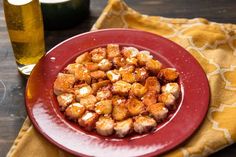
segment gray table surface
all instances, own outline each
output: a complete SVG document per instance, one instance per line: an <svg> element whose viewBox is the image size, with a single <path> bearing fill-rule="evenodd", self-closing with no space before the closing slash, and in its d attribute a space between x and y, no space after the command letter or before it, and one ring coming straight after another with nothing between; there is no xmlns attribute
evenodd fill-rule
<svg viewBox="0 0 236 157"><path fill-rule="evenodd" d="M5 156L18 133L26 116L26 113L24 105L24 93L26 81L17 71L5 23L2 0L0 0L0 157ZM167 17L192 18L199 17L203 17L215 22L230 23L236 23L236 0L161 0L126 0L127 3L133 8L145 14L162 16ZM69 29L57 31L45 31L45 35L46 49L48 50L58 43L72 36L89 30L100 14L106 4L106 0L91 0L91 7L90 5L91 15L86 20L74 27ZM234 144L212 155L216 157L224 157L222 156L231 157L236 156L236 145Z"/></svg>

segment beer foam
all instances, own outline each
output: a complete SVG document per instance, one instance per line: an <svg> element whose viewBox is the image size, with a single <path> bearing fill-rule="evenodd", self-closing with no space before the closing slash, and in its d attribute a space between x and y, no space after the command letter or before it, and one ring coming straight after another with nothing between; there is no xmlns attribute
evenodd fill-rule
<svg viewBox="0 0 236 157"><path fill-rule="evenodd" d="M29 3L33 0L8 0L9 3L13 5L24 5Z"/></svg>
<svg viewBox="0 0 236 157"><path fill-rule="evenodd" d="M41 3L52 3L50 4L55 3L60 3L70 1L68 0L40 0Z"/></svg>

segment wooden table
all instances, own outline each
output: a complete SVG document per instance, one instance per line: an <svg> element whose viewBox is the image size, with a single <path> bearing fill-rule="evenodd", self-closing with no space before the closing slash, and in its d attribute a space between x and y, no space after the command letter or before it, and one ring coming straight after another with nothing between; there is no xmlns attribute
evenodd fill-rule
<svg viewBox="0 0 236 157"><path fill-rule="evenodd" d="M0 0L0 157L5 156L8 151L20 128L26 116L26 113L24 105L24 93L26 81L17 71L10 42L8 36L4 19L4 14L2 4L2 0ZM236 0L230 0L225 1L221 0L206 0L202 1L198 0L143 0L126 0L127 3L133 8L145 14L156 15L168 17L181 17L188 18L203 17L215 22L230 23L236 23L236 15L235 11L236 7ZM45 34L46 46L47 50L51 48L58 43L71 36L84 32L89 31L91 27L98 17L106 4L106 0L91 0L91 13L90 17L80 24L70 29L58 31L46 31ZM236 144L235 144L211 155L217 157L224 157L222 156L233 157L236 153Z"/></svg>

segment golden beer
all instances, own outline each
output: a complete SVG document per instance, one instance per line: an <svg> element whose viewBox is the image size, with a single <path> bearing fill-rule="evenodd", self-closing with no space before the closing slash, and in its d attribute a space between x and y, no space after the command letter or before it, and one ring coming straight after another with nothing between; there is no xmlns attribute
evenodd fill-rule
<svg viewBox="0 0 236 157"><path fill-rule="evenodd" d="M16 60L17 65L20 72L26 75L29 75L34 66L38 61L45 53L44 39L43 24L42 17L40 5L38 0L4 0L4 7L5 17L9 34L9 35Z"/></svg>

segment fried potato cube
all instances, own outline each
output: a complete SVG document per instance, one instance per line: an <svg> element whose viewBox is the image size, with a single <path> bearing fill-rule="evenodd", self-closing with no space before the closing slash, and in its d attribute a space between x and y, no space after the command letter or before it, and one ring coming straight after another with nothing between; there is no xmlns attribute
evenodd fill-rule
<svg viewBox="0 0 236 157"><path fill-rule="evenodd" d="M69 74L59 73L57 76L57 77L54 83L54 94L59 95L64 93L67 92L68 89L72 88L76 80L73 74Z"/></svg>
<svg viewBox="0 0 236 157"><path fill-rule="evenodd" d="M84 64L85 68L90 71L95 71L99 69L99 67L97 63L91 62L87 62L85 63Z"/></svg>
<svg viewBox="0 0 236 157"><path fill-rule="evenodd" d="M169 93L175 96L175 98L178 98L179 97L180 89L178 84L176 83L167 83L166 85L162 86L161 90L163 94L164 93Z"/></svg>
<svg viewBox="0 0 236 157"><path fill-rule="evenodd" d="M136 81L143 82L141 81L145 81L145 79L149 76L147 70L144 68L136 68L134 72Z"/></svg>
<svg viewBox="0 0 236 157"><path fill-rule="evenodd" d="M73 102L75 101L75 95L71 93L64 93L62 94L58 96L57 95L57 100L59 104L61 111L64 111L66 108L68 106Z"/></svg>
<svg viewBox="0 0 236 157"><path fill-rule="evenodd" d="M153 59L151 59L146 62L146 66L147 70L149 70L154 73L157 74L160 70L162 68L162 64L158 61Z"/></svg>
<svg viewBox="0 0 236 157"><path fill-rule="evenodd" d="M114 58L115 57L120 56L120 52L119 45L117 44L108 44L107 47L107 57L109 60Z"/></svg>
<svg viewBox="0 0 236 157"><path fill-rule="evenodd" d="M136 68L132 65L126 65L124 66L119 68L119 73L121 74L129 72L129 73L133 73L135 69Z"/></svg>
<svg viewBox="0 0 236 157"><path fill-rule="evenodd" d="M107 84L107 85L101 88L101 90L111 90L112 88L112 84Z"/></svg>
<svg viewBox="0 0 236 157"><path fill-rule="evenodd" d="M98 101L102 100L109 99L112 97L112 94L110 90L108 89L104 90L102 90L98 91L96 97Z"/></svg>
<svg viewBox="0 0 236 157"><path fill-rule="evenodd" d="M116 131L116 135L121 138L124 137L129 134L133 131L133 120L130 118L127 119L122 121L120 121L115 123L115 125L114 130Z"/></svg>
<svg viewBox="0 0 236 157"><path fill-rule="evenodd" d="M102 80L104 81L100 81L96 83L93 83L92 85L93 93L96 93L98 89L106 86L112 82L109 80Z"/></svg>
<svg viewBox="0 0 236 157"><path fill-rule="evenodd" d="M67 67L65 69L68 73L73 74L74 74L77 67L77 65L78 64L75 63L67 65Z"/></svg>
<svg viewBox="0 0 236 157"><path fill-rule="evenodd" d="M84 115L85 109L85 108L82 104L78 103L74 103L70 105L66 108L65 113L65 114L69 119L74 120L76 120L81 117L82 117L83 113Z"/></svg>
<svg viewBox="0 0 236 157"><path fill-rule="evenodd" d="M76 63L80 63L80 64L84 62L90 62L91 60L91 55L87 52L86 52L82 54L77 57L75 61Z"/></svg>
<svg viewBox="0 0 236 157"><path fill-rule="evenodd" d="M126 101L127 100L123 97L116 95L115 94L112 98L112 104L115 105L120 105L125 103Z"/></svg>
<svg viewBox="0 0 236 157"><path fill-rule="evenodd" d="M77 81L74 85L73 89L69 90L73 93L74 93L74 90L80 88L81 88L88 85L87 83L78 82Z"/></svg>
<svg viewBox="0 0 236 157"><path fill-rule="evenodd" d="M128 95L128 93L131 88L131 84L128 83L124 81L120 80L116 82L115 82L112 87L112 91L114 94L123 95Z"/></svg>
<svg viewBox="0 0 236 157"><path fill-rule="evenodd" d="M153 58L152 54L151 56L150 53L151 52L144 50L142 51L140 51L137 55L137 57L139 65L144 66L145 66L147 61Z"/></svg>
<svg viewBox="0 0 236 157"><path fill-rule="evenodd" d="M164 103L166 107L171 108L169 109L174 109L175 107L175 101L176 99L172 94L168 93L163 93L159 95L158 100L160 102Z"/></svg>
<svg viewBox="0 0 236 157"><path fill-rule="evenodd" d="M175 70L177 69L171 68L164 68L166 69L161 69L159 73L158 74L158 78L165 83L174 81L179 77L179 73Z"/></svg>
<svg viewBox="0 0 236 157"><path fill-rule="evenodd" d="M138 64L138 59L134 58L126 58L126 64L131 65L137 66Z"/></svg>
<svg viewBox="0 0 236 157"><path fill-rule="evenodd" d="M141 114L145 112L145 106L142 102L137 99L133 98L129 99L128 99L126 103L129 113L133 116L135 116Z"/></svg>
<svg viewBox="0 0 236 157"><path fill-rule="evenodd" d="M139 50L133 47L124 47L121 52L126 58L132 58L136 57L139 52Z"/></svg>
<svg viewBox="0 0 236 157"><path fill-rule="evenodd" d="M101 61L106 58L106 48L104 48L98 47L100 48L93 49L90 53L92 57L93 58L91 58L93 62L99 63Z"/></svg>
<svg viewBox="0 0 236 157"><path fill-rule="evenodd" d="M78 122L80 126L85 128L86 130L91 131L94 129L96 121L98 120L99 116L100 115L94 112L88 111L87 110L81 118L79 118Z"/></svg>
<svg viewBox="0 0 236 157"><path fill-rule="evenodd" d="M114 130L114 125L115 125L114 121L111 117L107 116L100 116L99 120L96 123L96 129L97 133L101 135L106 136L112 135L112 134Z"/></svg>
<svg viewBox="0 0 236 157"><path fill-rule="evenodd" d="M112 114L113 119L118 121L126 119L129 115L128 109L127 108L125 104L126 103L124 103L117 105L113 105L113 109Z"/></svg>
<svg viewBox="0 0 236 157"><path fill-rule="evenodd" d="M122 73L122 80L129 83L133 83L136 82L135 75L136 74L132 73L126 72L128 73Z"/></svg>
<svg viewBox="0 0 236 157"><path fill-rule="evenodd" d="M99 114L110 114L112 111L112 100L101 100L101 101L96 103L95 106L95 112Z"/></svg>
<svg viewBox="0 0 236 157"><path fill-rule="evenodd" d="M86 69L83 65L79 64L77 64L76 67L75 73L75 77L77 80L84 81L88 84L90 84L91 80L91 77L89 73L88 69Z"/></svg>
<svg viewBox="0 0 236 157"><path fill-rule="evenodd" d="M90 73L90 76L95 79L104 79L106 77L106 73L104 71L98 70L96 71L94 71Z"/></svg>
<svg viewBox="0 0 236 157"><path fill-rule="evenodd" d="M152 118L148 116L138 116L134 118L134 124L133 122L135 132L139 133L140 134L149 132L149 131L154 129L155 128L157 124L155 120Z"/></svg>
<svg viewBox="0 0 236 157"><path fill-rule="evenodd" d="M121 76L121 75L118 70L114 69L116 70L110 70L106 73L108 78L111 82L115 82L119 80L120 80Z"/></svg>
<svg viewBox="0 0 236 157"><path fill-rule="evenodd" d="M142 97L147 91L147 87L146 89L142 84L138 83L133 83L131 89L132 93L136 96L138 97Z"/></svg>
<svg viewBox="0 0 236 157"><path fill-rule="evenodd" d="M156 77L149 77L146 79L145 86L148 90L149 91L156 91L154 92L160 93L160 89L161 87L159 82Z"/></svg>
<svg viewBox="0 0 236 157"><path fill-rule="evenodd" d="M122 57L114 57L113 60L112 60L115 67L122 67L126 65L126 60Z"/></svg>
<svg viewBox="0 0 236 157"><path fill-rule="evenodd" d="M143 103L147 106L150 106L148 105L152 104L156 103L158 98L157 97L157 93L154 91L150 91L146 92L146 93L141 99Z"/></svg>
<svg viewBox="0 0 236 157"><path fill-rule="evenodd" d="M107 71L111 69L112 65L112 64L109 60L105 59L104 59L102 60L98 63L98 65L99 69L105 71Z"/></svg>
<svg viewBox="0 0 236 157"><path fill-rule="evenodd" d="M95 104L97 101L96 97L93 95L88 95L88 96L80 98L80 104L81 104L85 106L87 110L94 110L95 106Z"/></svg>
<svg viewBox="0 0 236 157"><path fill-rule="evenodd" d="M153 104L150 104L147 109L152 116L154 117L157 122L159 122L166 118L168 113L168 109L165 107L164 103L157 103Z"/></svg>
<svg viewBox="0 0 236 157"><path fill-rule="evenodd" d="M80 101L80 98L82 98L92 94L92 88L88 85L85 86L78 89L74 89L76 90L74 91L76 96L76 100L79 101Z"/></svg>

